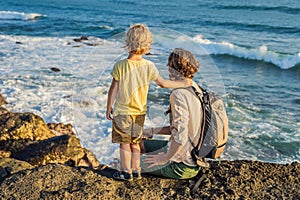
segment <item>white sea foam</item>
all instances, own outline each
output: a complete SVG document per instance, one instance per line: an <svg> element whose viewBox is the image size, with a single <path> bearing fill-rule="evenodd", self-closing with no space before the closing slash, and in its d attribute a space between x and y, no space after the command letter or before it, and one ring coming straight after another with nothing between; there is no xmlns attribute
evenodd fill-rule
<svg viewBox="0 0 300 200"><path fill-rule="evenodd" d="M97 38L91 38L85 43L75 43L71 37L64 38L42 37L10 36L0 35L0 45L6 47L2 52L1 56L0 79L2 82L0 91L6 98L9 103L8 108L15 112L33 112L44 118L46 122L54 122L71 123L76 133L85 147L93 151L101 163L106 163L114 157L118 157L117 148L110 142L110 138L106 128L111 126L109 121L105 120L106 93L108 89L109 80L105 75L105 69L111 67L110 63L117 57L124 52L121 45ZM59 68L61 71L56 73L51 71L51 67ZM96 46L88 46L87 42L98 45Z"/></svg>
<svg viewBox="0 0 300 200"><path fill-rule="evenodd" d="M268 50L268 47L264 45L254 49L252 49L235 45L229 42L214 42L204 38L203 37L202 35L196 35L193 39L201 45L208 53L218 55L229 55L241 58L262 61L274 64L282 69L288 69L293 67L300 63L300 53L293 55L288 55L275 52Z"/></svg>
<svg viewBox="0 0 300 200"><path fill-rule="evenodd" d="M12 11L0 11L0 20L33 20L40 17L46 17L46 15L35 13L28 13Z"/></svg>

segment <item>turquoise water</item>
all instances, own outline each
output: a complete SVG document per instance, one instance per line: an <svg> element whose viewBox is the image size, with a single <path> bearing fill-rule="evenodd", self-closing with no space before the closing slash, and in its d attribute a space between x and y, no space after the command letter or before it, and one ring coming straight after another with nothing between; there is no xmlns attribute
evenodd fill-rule
<svg viewBox="0 0 300 200"><path fill-rule="evenodd" d="M98 1L94 0L80 1L42 1L33 0L26 2L9 0L1 2L0 11L0 91L11 103L10 108L15 111L30 111L41 115L46 121L67 122L72 123L83 144L94 152L101 162L109 163L111 155L117 156L117 147L110 145L110 123L104 117L106 94L110 81L109 72L114 61L125 55L120 37L131 23L146 23L154 33L153 55L146 58L154 61L163 76L167 79L166 60L170 49L180 46L192 51L202 63L200 73L195 77L195 81L223 96L226 105L230 122L230 135L227 149L221 159L248 159L275 162L289 162L300 159L300 6L300 2L296 0L275 0L246 2L237 0L183 1L145 1L139 2L127 0L111 1ZM153 84L150 89L149 98L149 119L146 126L157 126L167 123L167 119L160 112L167 108L169 90L159 88ZM75 43L72 38L88 35L89 40L84 43ZM62 73L54 73L49 70L53 66L61 69ZM111 39L117 37L117 41Z"/></svg>

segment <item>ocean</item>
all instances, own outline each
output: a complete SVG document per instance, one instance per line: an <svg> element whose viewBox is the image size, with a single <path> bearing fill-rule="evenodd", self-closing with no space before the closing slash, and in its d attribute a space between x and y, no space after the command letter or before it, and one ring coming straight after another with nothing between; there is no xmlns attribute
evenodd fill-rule
<svg viewBox="0 0 300 200"><path fill-rule="evenodd" d="M300 160L300 2L296 0L255 0L247 1L233 0L141 1L125 0L111 1L107 0L67 1L58 0L30 1L21 1L7 0L0 3L0 91L9 103L7 108L15 112L32 112L44 118L46 122L71 123L83 146L93 152L102 164L111 165L119 156L118 145L111 143L111 122L105 118L107 92L111 81L110 72L114 63L127 55L124 49L124 34L131 24L140 23L147 24L153 33L154 40L150 54L144 57L154 62L164 78L169 78L166 66L169 52L176 47L184 48L195 54L200 63L200 72L193 78L199 84L221 96L224 100L229 120L229 138L226 150L220 160L256 160L275 163L288 163ZM168 117L162 113L168 108L169 89L161 89L152 82L148 97L148 111L145 127L156 127L168 124ZM58 68L60 72L54 72L50 68ZM85 35L89 40L78 40Z"/></svg>

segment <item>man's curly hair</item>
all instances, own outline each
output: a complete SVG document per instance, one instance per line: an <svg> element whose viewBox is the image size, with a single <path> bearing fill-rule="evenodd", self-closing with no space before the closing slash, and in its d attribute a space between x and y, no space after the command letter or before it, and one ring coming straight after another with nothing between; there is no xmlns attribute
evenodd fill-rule
<svg viewBox="0 0 300 200"><path fill-rule="evenodd" d="M168 65L169 67L174 69L186 78L193 78L195 73L199 70L199 63L191 52L188 51L181 48L175 48L170 54L168 60Z"/></svg>

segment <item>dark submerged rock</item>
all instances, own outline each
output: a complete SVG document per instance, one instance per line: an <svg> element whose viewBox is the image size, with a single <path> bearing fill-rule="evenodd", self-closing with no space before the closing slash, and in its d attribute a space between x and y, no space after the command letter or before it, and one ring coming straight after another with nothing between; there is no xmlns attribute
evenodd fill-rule
<svg viewBox="0 0 300 200"><path fill-rule="evenodd" d="M61 70L59 68L53 67L52 66L51 71L56 72L60 72Z"/></svg>
<svg viewBox="0 0 300 200"><path fill-rule="evenodd" d="M76 42L81 42L83 40L88 40L88 37L83 35L84 36L82 36L79 38L74 38L73 41Z"/></svg>

